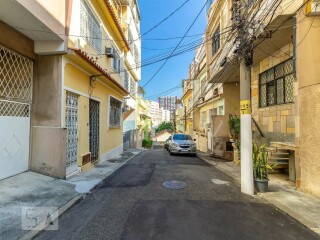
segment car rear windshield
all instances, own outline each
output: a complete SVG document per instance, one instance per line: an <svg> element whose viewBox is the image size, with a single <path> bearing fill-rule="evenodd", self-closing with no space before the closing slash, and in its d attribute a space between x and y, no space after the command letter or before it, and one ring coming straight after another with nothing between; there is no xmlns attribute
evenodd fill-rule
<svg viewBox="0 0 320 240"><path fill-rule="evenodd" d="M174 140L192 140L191 136L183 134L175 134L173 137Z"/></svg>

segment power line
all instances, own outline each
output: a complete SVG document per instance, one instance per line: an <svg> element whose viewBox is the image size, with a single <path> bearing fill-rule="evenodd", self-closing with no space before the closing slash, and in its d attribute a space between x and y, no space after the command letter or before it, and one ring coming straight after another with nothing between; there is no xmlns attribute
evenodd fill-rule
<svg viewBox="0 0 320 240"><path fill-rule="evenodd" d="M179 42L175 48L170 55L160 67L156 72L143 86L144 87L148 85L157 75L165 65L174 53L176 50L180 45L185 37L191 29L199 17L206 5L208 1L209 0L206 0L205 4L203 6L194 20L184 35L184 36Z"/></svg>
<svg viewBox="0 0 320 240"><path fill-rule="evenodd" d="M147 31L141 35L140 36L138 39L139 39L146 35L162 24L164 22L174 15L177 12L188 2L191 0L186 0L186 1L171 13L166 17L154 26Z"/></svg>

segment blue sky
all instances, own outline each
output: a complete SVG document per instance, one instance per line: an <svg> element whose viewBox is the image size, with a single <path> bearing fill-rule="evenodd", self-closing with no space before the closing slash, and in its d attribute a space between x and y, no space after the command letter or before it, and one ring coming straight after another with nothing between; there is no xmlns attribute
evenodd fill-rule
<svg viewBox="0 0 320 240"><path fill-rule="evenodd" d="M171 52L169 51L174 49L156 50L149 50L152 49L174 48L178 44L181 39L161 40L150 40L153 39L163 39L175 37L182 37L185 33L199 12L206 0L190 0L186 5L161 25L153 30L153 31L142 37L142 64L147 62L145 61L156 55ZM166 64L155 78L145 87L146 97L160 93L176 86L181 82L181 80L188 77L188 68L194 57L195 51L193 50L184 54L171 58ZM159 22L182 4L186 0L138 0L141 17L141 35ZM154 74L156 72L163 62L159 62L148 66L142 67L142 77L139 85L143 86ZM188 34L189 35L201 34L205 32L206 22L205 8L201 15ZM193 36L185 39L180 45L183 45L201 38L201 36ZM179 89L169 95L174 95L181 96L182 90Z"/></svg>

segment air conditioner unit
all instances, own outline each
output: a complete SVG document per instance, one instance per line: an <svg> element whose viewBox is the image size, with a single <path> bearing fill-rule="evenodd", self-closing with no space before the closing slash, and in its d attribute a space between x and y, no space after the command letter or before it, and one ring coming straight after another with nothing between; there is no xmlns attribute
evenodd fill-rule
<svg viewBox="0 0 320 240"><path fill-rule="evenodd" d="M311 0L308 4L307 2L306 9L306 15L311 16L315 16L320 15L320 0Z"/></svg>
<svg viewBox="0 0 320 240"><path fill-rule="evenodd" d="M114 51L115 51L114 48L110 47L106 47L105 50L105 55L110 58L115 58Z"/></svg>

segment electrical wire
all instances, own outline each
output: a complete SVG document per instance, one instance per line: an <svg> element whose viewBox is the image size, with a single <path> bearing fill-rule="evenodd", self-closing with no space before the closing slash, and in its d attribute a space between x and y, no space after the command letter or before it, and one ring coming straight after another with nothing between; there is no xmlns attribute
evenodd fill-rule
<svg viewBox="0 0 320 240"><path fill-rule="evenodd" d="M199 17L206 5L208 1L209 0L206 0L205 3L192 23L189 27L184 35L184 36L179 42L175 48L170 55L164 62L151 78L142 86L143 88L149 84L157 75L165 65L175 52L176 50L180 45L181 44L185 37L191 29Z"/></svg>

